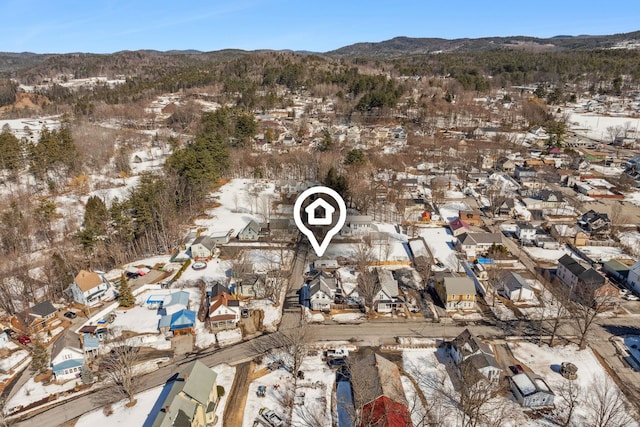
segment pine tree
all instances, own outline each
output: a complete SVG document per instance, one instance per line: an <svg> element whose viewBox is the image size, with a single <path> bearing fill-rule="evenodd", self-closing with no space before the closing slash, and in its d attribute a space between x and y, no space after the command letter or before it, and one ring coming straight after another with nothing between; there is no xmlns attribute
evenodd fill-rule
<svg viewBox="0 0 640 427"><path fill-rule="evenodd" d="M49 361L49 356L45 346L40 340L36 340L38 341L34 341L34 345L32 355L31 372L35 374L39 374L44 372L48 369Z"/></svg>
<svg viewBox="0 0 640 427"><path fill-rule="evenodd" d="M123 273L121 277L120 285L119 290L119 307L132 307L135 303L135 298L129 285L125 274Z"/></svg>
<svg viewBox="0 0 640 427"><path fill-rule="evenodd" d="M84 365L81 368L81 370L80 377L83 384L90 384L93 382L94 378L93 372L91 370L88 366Z"/></svg>

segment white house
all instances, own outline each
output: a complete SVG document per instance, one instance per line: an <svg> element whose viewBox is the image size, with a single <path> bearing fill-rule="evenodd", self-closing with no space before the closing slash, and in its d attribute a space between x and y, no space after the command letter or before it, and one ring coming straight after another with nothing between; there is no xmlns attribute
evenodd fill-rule
<svg viewBox="0 0 640 427"><path fill-rule="evenodd" d="M211 298L209 310L209 320L211 323L212 327L223 328L234 327L240 320L240 301L236 298L234 298L225 292L223 292L218 295Z"/></svg>
<svg viewBox="0 0 640 427"><path fill-rule="evenodd" d="M81 347L79 336L75 333L69 330L65 329L61 335L56 340L53 344L51 350L51 367L56 381L61 381L68 380L80 377L82 367L85 363L84 352Z"/></svg>
<svg viewBox="0 0 640 427"><path fill-rule="evenodd" d="M91 306L96 304L104 298L109 286L109 282L103 275L96 272L90 272L82 269L75 278L73 283L70 286L74 301L80 304Z"/></svg>
<svg viewBox="0 0 640 427"><path fill-rule="evenodd" d="M385 313L389 313L403 305L404 301L399 295L398 282L394 279L391 271L377 267L375 271L376 275L376 279L380 285L380 289L373 300L374 302L374 306L377 312Z"/></svg>
<svg viewBox="0 0 640 427"><path fill-rule="evenodd" d="M340 235L345 236L352 236L358 234L366 234L370 232L372 228L372 217L368 215L347 215L346 218L345 223L340 232Z"/></svg>
<svg viewBox="0 0 640 427"><path fill-rule="evenodd" d="M7 344L9 342L9 338L6 332L2 331L4 332L0 332L0 348L4 348Z"/></svg>
<svg viewBox="0 0 640 427"><path fill-rule="evenodd" d="M238 234L238 239L240 240L253 241L258 240L259 235L261 227L255 221L251 220Z"/></svg>
<svg viewBox="0 0 640 427"><path fill-rule="evenodd" d="M200 236L195 239L191 245L191 254L193 259L204 258L210 258L213 254L213 252L216 246L215 240L209 236Z"/></svg>
<svg viewBox="0 0 640 427"><path fill-rule="evenodd" d="M551 390L547 383L540 377L527 372L523 372L510 377L510 386L515 398L522 406L532 408L546 407L553 405L555 395Z"/></svg>
<svg viewBox="0 0 640 427"><path fill-rule="evenodd" d="M311 310L329 310L335 298L338 288L336 278L328 273L320 272L309 282L309 302Z"/></svg>
<svg viewBox="0 0 640 427"><path fill-rule="evenodd" d="M502 370L497 363L493 350L490 345L481 341L476 337L472 335L468 329L466 329L452 341L448 347L451 356L456 366L461 367L467 365L479 372L487 379L493 381L499 381Z"/></svg>
<svg viewBox="0 0 640 427"><path fill-rule="evenodd" d="M638 261L629 268L628 278L627 279L627 283L632 287L635 292L640 292L640 261Z"/></svg>
<svg viewBox="0 0 640 427"><path fill-rule="evenodd" d="M500 278L500 285L498 288L499 293L512 301L531 301L534 296L534 292L528 282L517 273L507 272Z"/></svg>
<svg viewBox="0 0 640 427"><path fill-rule="evenodd" d="M516 221L515 234L519 240L523 243L529 243L533 242L536 236L536 227L527 222L521 221Z"/></svg>

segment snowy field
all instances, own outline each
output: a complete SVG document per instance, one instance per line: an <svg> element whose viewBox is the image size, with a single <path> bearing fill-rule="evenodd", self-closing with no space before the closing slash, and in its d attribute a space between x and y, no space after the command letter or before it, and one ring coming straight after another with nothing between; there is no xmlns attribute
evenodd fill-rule
<svg viewBox="0 0 640 427"><path fill-rule="evenodd" d="M258 223L264 222L271 211L271 204L278 197L273 182L264 180L233 179L219 189L213 196L217 198L220 206L206 212L211 217L204 219L197 219L196 224L200 227L204 227L208 229L207 233L222 231L234 230L234 236L240 231L252 220Z"/></svg>
<svg viewBox="0 0 640 427"><path fill-rule="evenodd" d="M436 258L446 267L453 271L458 271L459 264L454 249L457 239L451 234L449 229L442 227L428 228L418 228L419 236L423 237L429 248L434 258Z"/></svg>
<svg viewBox="0 0 640 427"><path fill-rule="evenodd" d="M636 118L613 116L608 116L575 112L570 114L569 121L576 132L590 138L606 142L611 142L611 138L608 134L607 128L612 127L624 127L629 126L630 131L640 129L640 119Z"/></svg>

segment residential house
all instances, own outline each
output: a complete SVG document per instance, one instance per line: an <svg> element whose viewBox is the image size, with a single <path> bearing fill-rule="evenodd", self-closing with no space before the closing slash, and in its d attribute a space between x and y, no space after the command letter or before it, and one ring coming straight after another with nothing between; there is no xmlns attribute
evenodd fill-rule
<svg viewBox="0 0 640 427"><path fill-rule="evenodd" d="M463 220L459 218L458 218L448 223L448 227L449 227L451 231L453 236L456 237L460 236L462 234L471 232L471 229L468 223L467 223Z"/></svg>
<svg viewBox="0 0 640 427"><path fill-rule="evenodd" d="M638 261L629 268L627 283L632 287L635 292L640 293L640 261Z"/></svg>
<svg viewBox="0 0 640 427"><path fill-rule="evenodd" d="M468 258L475 258L479 254L486 253L493 245L502 245L502 235L498 233L478 232L480 233L464 233L458 237L459 243L461 250L465 252Z"/></svg>
<svg viewBox="0 0 640 427"><path fill-rule="evenodd" d="M223 329L228 328L235 328L240 319L240 301L236 298L233 297L226 292L222 292L217 295L211 297L208 310L208 316L210 323L213 328L219 328Z"/></svg>
<svg viewBox="0 0 640 427"><path fill-rule="evenodd" d="M498 207L497 214L497 215L502 216L515 217L516 215L516 202L514 198L508 198Z"/></svg>
<svg viewBox="0 0 640 427"><path fill-rule="evenodd" d="M262 274L251 273L247 273L236 279L234 284L231 287L231 293L242 296L255 298L263 295L264 291L266 277Z"/></svg>
<svg viewBox="0 0 640 427"><path fill-rule="evenodd" d="M160 396L166 396L159 411L151 425L153 427L202 427L215 425L217 421L215 413L219 400L217 381L217 374L203 363L197 360L181 368L175 379L170 384L170 388L167 394L161 392Z"/></svg>
<svg viewBox="0 0 640 427"><path fill-rule="evenodd" d="M442 303L447 311L466 310L470 310L474 308L476 297L476 292L475 285L471 278L467 277L456 277L450 276L436 277L435 284L435 290Z"/></svg>
<svg viewBox="0 0 640 427"><path fill-rule="evenodd" d="M506 272L499 280L498 290L501 295L512 301L531 301L534 297L534 292L530 285L520 274L512 272Z"/></svg>
<svg viewBox="0 0 640 427"><path fill-rule="evenodd" d="M540 376L527 372L522 372L509 378L510 387L515 398L523 407L534 408L538 408L552 406L554 401L555 395L546 382Z"/></svg>
<svg viewBox="0 0 640 427"><path fill-rule="evenodd" d="M560 249L560 243L556 240L550 235L546 233L541 230L537 230L534 240L536 246L544 249L555 250Z"/></svg>
<svg viewBox="0 0 640 427"><path fill-rule="evenodd" d="M85 364L84 353L80 345L80 340L78 334L66 329L54 342L51 348L50 359L51 368L56 381L63 381L80 377L82 366Z"/></svg>
<svg viewBox="0 0 640 427"><path fill-rule="evenodd" d="M216 246L215 240L209 236L198 236L193 242L190 247L191 251L191 255L193 259L202 259L211 258L214 254L214 250Z"/></svg>
<svg viewBox="0 0 640 427"><path fill-rule="evenodd" d="M530 167L516 165L514 169L514 178L521 182L525 181L529 182L536 179L537 175L537 171Z"/></svg>
<svg viewBox="0 0 640 427"><path fill-rule="evenodd" d="M515 169L516 166L514 161L508 158L504 157L500 158L499 158L496 165L498 170L508 173L513 173Z"/></svg>
<svg viewBox="0 0 640 427"><path fill-rule="evenodd" d="M313 266L314 270L319 271L325 270L326 271L334 271L338 269L339 265L337 260L320 259L316 260L315 259Z"/></svg>
<svg viewBox="0 0 640 427"><path fill-rule="evenodd" d="M209 236L217 246L218 245L229 243L230 240L234 230L230 229L231 230L215 232L213 233Z"/></svg>
<svg viewBox="0 0 640 427"><path fill-rule="evenodd" d="M82 346L85 356L89 358L95 358L98 356L98 352L100 343L100 339L96 336L90 333L86 332L82 334Z"/></svg>
<svg viewBox="0 0 640 427"><path fill-rule="evenodd" d="M471 368L481 374L490 381L499 381L502 371L496 360L492 347L488 344L483 342L471 334L470 330L466 329L446 346L454 362L459 369L464 371L467 368Z"/></svg>
<svg viewBox="0 0 640 427"><path fill-rule="evenodd" d="M375 273L376 279L379 283L380 289L373 300L376 311L382 313L390 313L399 308L404 304L404 300L399 295L398 283L391 271L381 268L376 268Z"/></svg>
<svg viewBox="0 0 640 427"><path fill-rule="evenodd" d="M611 221L606 213L600 213L593 210L588 210L578 221L578 225L593 237L607 237L610 233Z"/></svg>
<svg viewBox="0 0 640 427"><path fill-rule="evenodd" d="M60 321L57 315L58 310L53 306L50 300L46 300L31 307L24 312L14 317L12 324L13 324L26 333L33 334L43 331L52 330Z"/></svg>
<svg viewBox="0 0 640 427"><path fill-rule="evenodd" d="M534 241L537 230L537 228L528 222L522 221L516 221L515 228L515 234L522 244L529 244Z"/></svg>
<svg viewBox="0 0 640 427"><path fill-rule="evenodd" d="M561 209L566 207L567 203L564 197L561 192L557 191L547 190L549 189L542 189L539 194L539 198L541 201L541 209Z"/></svg>
<svg viewBox="0 0 640 427"><path fill-rule="evenodd" d="M307 286L309 289L309 301L310 309L318 311L323 310L330 310L331 306L334 302L339 289L338 287L336 278L332 275L326 272L320 272L313 277Z"/></svg>
<svg viewBox="0 0 640 427"><path fill-rule="evenodd" d="M347 215L346 218L345 223L340 232L340 235L346 237L355 235L360 234L366 234L370 232L372 227L372 217L368 215Z"/></svg>
<svg viewBox="0 0 640 427"><path fill-rule="evenodd" d="M585 246L589 238L588 234L576 225L558 224L552 224L550 231L551 236L558 241L563 243L567 243L576 246Z"/></svg>
<svg viewBox="0 0 640 427"><path fill-rule="evenodd" d="M97 304L104 298L109 287L109 282L104 276L104 275L97 272L90 272L82 269L75 278L73 283L70 285L70 289L73 296L74 301L80 304L90 306Z"/></svg>
<svg viewBox="0 0 640 427"><path fill-rule="evenodd" d="M182 309L171 314L168 314L161 317L159 323L159 328L160 332L165 333L171 332L174 335L185 335L194 334L196 312L186 309Z"/></svg>
<svg viewBox="0 0 640 427"><path fill-rule="evenodd" d="M582 303L590 304L595 299L603 300L610 306L614 306L613 301L607 302L612 298L619 296L619 290L614 286L603 276L591 267L583 265L578 261L570 256L565 254L558 261L558 265L556 275L562 282L571 287L572 291L572 297Z"/></svg>
<svg viewBox="0 0 640 427"><path fill-rule="evenodd" d="M482 226L482 215L480 211L474 210L459 210L458 214L459 213L458 217L462 220L467 224L471 226Z"/></svg>
<svg viewBox="0 0 640 427"><path fill-rule="evenodd" d="M366 351L357 353L351 368L351 380L353 385L363 392L354 394L355 406L360 413L360 427L375 426L404 427L412 427L412 423L407 401L402 384L399 369L396 364L371 351Z"/></svg>
<svg viewBox="0 0 640 427"><path fill-rule="evenodd" d="M238 239L245 241L253 241L258 240L261 230L261 226L253 220L251 220L238 234Z"/></svg>
<svg viewBox="0 0 640 427"><path fill-rule="evenodd" d="M622 283L627 282L629 275L630 269L635 264L631 261L622 259L612 259L608 261L603 263L603 270L606 275Z"/></svg>

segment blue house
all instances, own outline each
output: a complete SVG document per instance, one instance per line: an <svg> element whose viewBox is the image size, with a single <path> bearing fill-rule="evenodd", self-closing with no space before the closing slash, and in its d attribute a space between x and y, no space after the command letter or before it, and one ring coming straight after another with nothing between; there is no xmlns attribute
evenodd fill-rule
<svg viewBox="0 0 640 427"><path fill-rule="evenodd" d="M84 353L80 346L79 335L66 329L56 340L53 344L51 351L51 368L56 380L61 381L72 379L80 377L81 369L85 362Z"/></svg>
<svg viewBox="0 0 640 427"><path fill-rule="evenodd" d="M196 314L195 312L187 309L183 309L171 314L161 317L159 324L159 329L162 333L171 332L175 335L182 335L193 334L194 330Z"/></svg>

